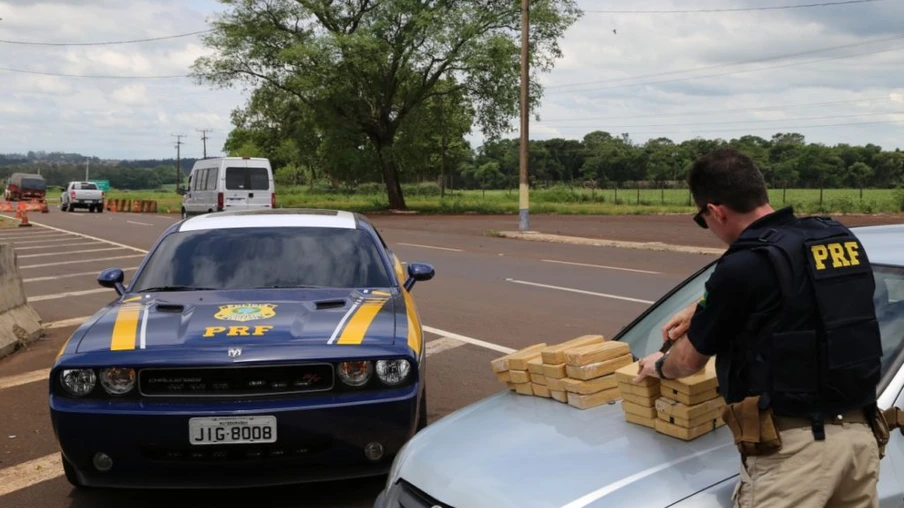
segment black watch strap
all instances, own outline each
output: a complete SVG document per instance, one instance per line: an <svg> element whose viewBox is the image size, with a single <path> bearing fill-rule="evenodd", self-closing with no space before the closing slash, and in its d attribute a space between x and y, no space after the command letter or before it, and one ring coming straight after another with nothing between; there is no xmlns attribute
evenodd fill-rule
<svg viewBox="0 0 904 508"><path fill-rule="evenodd" d="M658 376L662 379L669 380L663 373L662 369L665 361L669 354L665 354L655 362L655 369Z"/></svg>

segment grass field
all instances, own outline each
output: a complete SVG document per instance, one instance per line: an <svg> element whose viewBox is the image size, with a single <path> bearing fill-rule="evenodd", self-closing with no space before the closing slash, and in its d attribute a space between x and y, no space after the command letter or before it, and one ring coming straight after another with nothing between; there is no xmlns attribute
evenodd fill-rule
<svg viewBox="0 0 904 508"><path fill-rule="evenodd" d="M674 189L641 189L620 189L616 199L614 190L571 189L561 186L548 189L532 189L530 195L530 213L581 214L593 215L677 213L688 213L695 209L689 205L688 190ZM772 189L769 196L773 206L793 205L796 211L803 213L901 213L904 209L904 191L891 189L864 189L862 200L858 189L824 189L820 200L820 189ZM472 190L447 192L443 199L433 187L406 186L405 199L409 209L420 212L445 214L464 213L498 214L518 212L518 192L501 190L479 191ZM338 208L361 212L385 211L389 206L385 193L358 193L352 194L311 192L305 187L277 188L277 207ZM182 198L174 192L120 191L110 189L108 199L157 200L160 212L179 213Z"/></svg>

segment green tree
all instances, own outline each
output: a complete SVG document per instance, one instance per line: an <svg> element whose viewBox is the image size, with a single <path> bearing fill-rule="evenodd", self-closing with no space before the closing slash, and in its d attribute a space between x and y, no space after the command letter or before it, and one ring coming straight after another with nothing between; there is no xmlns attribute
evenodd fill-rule
<svg viewBox="0 0 904 508"><path fill-rule="evenodd" d="M406 209L394 152L396 138L413 111L427 100L449 90L437 91L439 81L455 76L458 88L477 112L477 119L485 134L493 138L510 129L510 119L518 113L520 73L520 12L513 1L344 0L340 2L319 0L219 0L230 8L214 23L214 30L204 38L206 45L215 51L214 55L197 59L193 73L201 81L225 87L242 81L254 87L265 84L290 94L314 111L320 124L340 125L365 135L376 154L387 189L390 208ZM534 0L531 12L531 67L534 73L550 70L561 53L557 41L580 16L574 0ZM531 103L538 102L542 87L532 78Z"/></svg>

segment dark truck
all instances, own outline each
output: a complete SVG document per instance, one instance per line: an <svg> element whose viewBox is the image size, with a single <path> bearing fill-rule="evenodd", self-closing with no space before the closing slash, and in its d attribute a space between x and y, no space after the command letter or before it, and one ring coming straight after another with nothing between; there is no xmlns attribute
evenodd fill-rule
<svg viewBox="0 0 904 508"><path fill-rule="evenodd" d="M26 201L37 200L44 203L46 199L46 180L39 174L13 173L7 181L4 193L4 199L7 201Z"/></svg>

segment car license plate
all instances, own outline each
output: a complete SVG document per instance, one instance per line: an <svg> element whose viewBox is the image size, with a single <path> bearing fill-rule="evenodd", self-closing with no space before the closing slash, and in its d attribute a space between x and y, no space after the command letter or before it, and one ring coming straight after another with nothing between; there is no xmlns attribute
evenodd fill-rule
<svg viewBox="0 0 904 508"><path fill-rule="evenodd" d="M257 443L272 443L277 441L277 425L275 416L241 416L234 417L191 418L189 422L189 439L192 445L236 444Z"/></svg>

